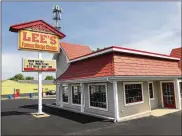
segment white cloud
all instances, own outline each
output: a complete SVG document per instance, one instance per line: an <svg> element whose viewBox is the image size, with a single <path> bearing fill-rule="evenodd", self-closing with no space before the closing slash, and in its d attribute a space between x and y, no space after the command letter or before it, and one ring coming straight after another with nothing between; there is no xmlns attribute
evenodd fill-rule
<svg viewBox="0 0 182 136"><path fill-rule="evenodd" d="M3 53L2 60L2 80L7 79L14 76L16 74L21 73L25 76L33 76L36 80L38 77L38 73L36 72L21 72L22 70L22 58L38 58L38 53L34 52L23 51L19 51L18 53L9 54L7 53ZM44 53L42 53L42 58L45 59L52 59L52 54ZM47 75L51 75L55 77L55 73L49 72L51 73L48 73L44 72L43 75L43 80L46 76Z"/></svg>
<svg viewBox="0 0 182 136"><path fill-rule="evenodd" d="M123 45L126 47L128 47L143 50L155 52L167 54L169 54L172 49L173 48L180 47L181 45L181 2L179 2L173 5L176 7L176 10L172 11L172 14L168 16L166 23L159 29L158 30L154 29L153 31L148 32L148 36L147 34L139 34L135 36L137 37L142 37L142 40L135 41L131 41L130 43Z"/></svg>

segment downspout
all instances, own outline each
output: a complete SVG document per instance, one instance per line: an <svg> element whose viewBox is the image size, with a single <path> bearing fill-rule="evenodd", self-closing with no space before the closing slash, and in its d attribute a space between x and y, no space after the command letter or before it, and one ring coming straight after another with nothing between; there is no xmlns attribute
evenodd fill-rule
<svg viewBox="0 0 182 136"><path fill-rule="evenodd" d="M107 81L111 83L113 83L113 81L109 80L109 77L107 77Z"/></svg>
<svg viewBox="0 0 182 136"><path fill-rule="evenodd" d="M115 86L114 81L109 80L109 77L107 77L107 81L113 84L113 91L114 91L114 101L116 96L116 91L115 91L115 87L114 86ZM119 112L116 110L116 107L118 108L118 104L116 104L116 102L113 103L115 104L115 118L114 118L114 122L117 122L118 120L117 120L116 112ZM119 91L117 90L117 92ZM117 101L119 100L117 99ZM117 96L118 97L118 96ZM117 105L117 106L116 105ZM119 114L119 113L118 114Z"/></svg>

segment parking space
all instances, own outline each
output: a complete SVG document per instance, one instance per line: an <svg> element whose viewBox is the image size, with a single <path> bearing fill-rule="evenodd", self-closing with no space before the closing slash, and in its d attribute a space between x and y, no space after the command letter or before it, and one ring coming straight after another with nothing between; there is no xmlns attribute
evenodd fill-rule
<svg viewBox="0 0 182 136"><path fill-rule="evenodd" d="M25 134L34 135L57 135L75 132L76 131L80 131L86 129L93 129L102 126L108 125L114 123L109 121L108 121L93 117L74 113L61 110L58 110L50 108L43 108L43 111L51 115L50 117L44 118L37 118L33 117L30 113L33 113L37 111L37 101L39 100L27 99L20 99L18 100L3 100L2 103L2 134L9 135L27 135ZM52 103L56 101L52 99L50 99L52 100L45 99L47 100L43 100L43 103Z"/></svg>
<svg viewBox="0 0 182 136"><path fill-rule="evenodd" d="M83 115L76 113L66 111L59 109L49 108L44 106L43 111L51 115L50 117L42 118L35 118L29 113L33 113L37 111L37 105L38 99L20 99L18 100L5 100L1 101L2 105L2 128L1 126L2 131L2 135L84 135L88 134L93 135L97 134L101 135L101 134L105 135L107 134L113 135L115 134L120 135L124 135L128 134L135 135L135 134L139 135L143 134L147 135L148 134L152 135L156 134L163 135L161 134L177 135L181 135L181 111L180 111L160 117L156 117L152 116L140 119L124 122L118 123L114 123L108 120L106 120L89 116ZM44 99L42 103L52 103L56 101L53 99Z"/></svg>

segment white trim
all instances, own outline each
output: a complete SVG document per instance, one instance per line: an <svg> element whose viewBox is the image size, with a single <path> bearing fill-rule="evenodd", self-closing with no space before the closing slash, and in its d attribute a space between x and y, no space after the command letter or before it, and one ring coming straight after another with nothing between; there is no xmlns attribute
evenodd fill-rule
<svg viewBox="0 0 182 136"><path fill-rule="evenodd" d="M59 101L60 107L63 107L62 96L62 83L59 87ZM61 88L61 89L60 90L60 88Z"/></svg>
<svg viewBox="0 0 182 136"><path fill-rule="evenodd" d="M70 91L71 89L71 100L70 98L71 102L71 105L76 106L81 106L81 104L74 104L72 101L72 86L80 86L80 84L75 84L73 85L72 83L71 87ZM85 106L85 95L84 97L84 108ZM79 88L81 89L81 87ZM81 92L81 90L79 91ZM81 99L81 98L80 97L80 99Z"/></svg>
<svg viewBox="0 0 182 136"><path fill-rule="evenodd" d="M148 87L149 95L150 100L155 100L154 87L154 85L153 81L149 81L148 83ZM153 91L152 89L153 94L153 98L150 98L150 97L149 84L152 83L152 85Z"/></svg>
<svg viewBox="0 0 182 136"><path fill-rule="evenodd" d="M149 109L151 113L151 101L150 97L149 84L150 82L148 80L148 95L149 105Z"/></svg>
<svg viewBox="0 0 182 136"><path fill-rule="evenodd" d="M142 52L133 51L125 49L123 49L113 48L114 51L122 52L135 54L149 56L161 58L169 59L176 60L181 60L178 58L167 56L163 56L162 54L160 55L148 53Z"/></svg>
<svg viewBox="0 0 182 136"><path fill-rule="evenodd" d="M162 89L162 83L173 83L174 88L174 96L175 102L175 106L177 109L176 101L177 103L176 98L176 92L175 91L176 91L175 87L175 83L172 79L172 81L170 80L168 81L160 81L160 84L161 96L162 107L164 108L164 104L163 95L163 89L162 91L163 87Z"/></svg>
<svg viewBox="0 0 182 136"><path fill-rule="evenodd" d="M83 104L84 100L84 84L82 83L80 83L80 87L81 95L81 112L84 112L84 102Z"/></svg>
<svg viewBox="0 0 182 136"><path fill-rule="evenodd" d="M144 103L144 99L143 90L143 82L123 82L123 86L124 98L124 105L126 106L130 106ZM125 85L127 85L128 84L141 84L142 94L142 101L136 102L131 103L127 104L126 103L125 88Z"/></svg>
<svg viewBox="0 0 182 136"><path fill-rule="evenodd" d="M61 99L62 97L62 103L65 104L69 104L69 90L68 86L63 86L62 84L62 94ZM67 94L68 92L68 102L64 102L63 99L63 87L67 87L68 88L67 92L68 90Z"/></svg>
<svg viewBox="0 0 182 136"><path fill-rule="evenodd" d="M176 96L177 100L176 98L177 103L176 104L176 109L177 107L180 111L181 109L181 96L180 87L179 83L180 83L178 79L175 79L175 87L176 93L177 95Z"/></svg>
<svg viewBox="0 0 182 136"><path fill-rule="evenodd" d="M125 49L121 49L114 47L110 47L112 48L109 48L105 50L98 52L88 55L78 58L74 59L69 61L68 63L70 63L81 60L96 56L110 52L114 51L127 53L134 54L142 55L146 56L150 56L159 58L163 58L173 60L181 60L178 58L167 56L160 55L148 53L143 52L133 51Z"/></svg>
<svg viewBox="0 0 182 136"><path fill-rule="evenodd" d="M115 114L115 121L118 122L119 120L119 107L118 96L118 92L117 81L113 81L113 88L114 96L114 100Z"/></svg>
<svg viewBox="0 0 182 136"><path fill-rule="evenodd" d="M119 122L126 121L139 118L146 117L151 115L151 111L145 111L147 112L143 112L131 115L123 117L122 116L119 120Z"/></svg>
<svg viewBox="0 0 182 136"><path fill-rule="evenodd" d="M89 108L95 109L99 110L108 111L108 101L107 88L107 83L94 83L96 84L91 83L93 84L88 84L88 98ZM106 89L106 108L102 108L91 106L90 105L90 92L89 87L92 85L104 85Z"/></svg>
<svg viewBox="0 0 182 136"><path fill-rule="evenodd" d="M53 105L49 104L45 104L46 106L56 108L65 110L77 113L86 114L84 115L89 115L101 118L106 119L113 120L114 122L114 118L112 117L105 116L97 114L90 113L86 112L83 112L69 108L69 109L64 107L60 107Z"/></svg>
<svg viewBox="0 0 182 136"><path fill-rule="evenodd" d="M164 108L163 97L162 85L162 81L160 81L160 87L161 99L162 108Z"/></svg>
<svg viewBox="0 0 182 136"><path fill-rule="evenodd" d="M182 79L178 79L179 88L180 92L180 99L182 100L181 94L182 92L181 93L182 90L180 90L180 84L182 81Z"/></svg>

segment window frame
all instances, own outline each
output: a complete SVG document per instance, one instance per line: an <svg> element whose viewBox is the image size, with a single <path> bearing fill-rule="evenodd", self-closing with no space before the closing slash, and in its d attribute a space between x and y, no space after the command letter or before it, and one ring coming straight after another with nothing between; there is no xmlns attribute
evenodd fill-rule
<svg viewBox="0 0 182 136"><path fill-rule="evenodd" d="M68 86L62 86L62 103L65 104L69 104L69 90ZM67 92L68 90L68 102L64 102L63 99L63 87L67 87L68 88Z"/></svg>
<svg viewBox="0 0 182 136"><path fill-rule="evenodd" d="M89 105L88 103L89 107L89 108L94 109L105 111L108 111L108 96L107 92L108 94L107 90L108 92L107 87L107 83L96 83L94 84L88 84L88 101ZM95 107L90 105L90 92L89 87L94 85L104 85L106 90L106 108Z"/></svg>
<svg viewBox="0 0 182 136"><path fill-rule="evenodd" d="M144 103L144 99L143 88L143 82L123 82L123 86L124 98L124 106L131 106L140 104ZM141 87L142 91L141 89L142 95L142 101L130 103L127 104L126 101L125 89L125 85L129 85L127 84L141 84Z"/></svg>
<svg viewBox="0 0 182 136"><path fill-rule="evenodd" d="M73 101L72 92L72 87L75 86L79 86L80 88L81 89L81 87L82 86L78 85L74 84L76 85L71 85L71 105L77 106L81 106L81 102L80 104L78 104L73 103L72 99ZM85 93L82 94L84 94L83 98L84 96L83 100L84 98L83 102L84 102L83 106L85 107ZM81 91L80 89L80 93ZM79 98L81 99L81 97ZM80 101L81 101L82 100L80 100Z"/></svg>
<svg viewBox="0 0 182 136"><path fill-rule="evenodd" d="M182 80L180 80L178 81L179 85L179 88L181 100L182 102L182 91L180 87L180 82L181 84L181 88L182 86Z"/></svg>
<svg viewBox="0 0 182 136"><path fill-rule="evenodd" d="M151 82L148 82L148 86L149 96L150 100L154 100L155 99L154 90L154 85L153 81L149 81ZM152 89L153 94L153 98L150 98L150 95L149 84L152 83L152 85L153 91Z"/></svg>

